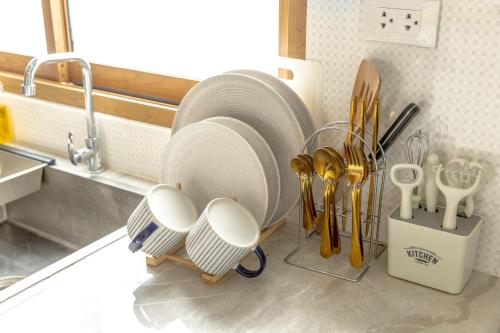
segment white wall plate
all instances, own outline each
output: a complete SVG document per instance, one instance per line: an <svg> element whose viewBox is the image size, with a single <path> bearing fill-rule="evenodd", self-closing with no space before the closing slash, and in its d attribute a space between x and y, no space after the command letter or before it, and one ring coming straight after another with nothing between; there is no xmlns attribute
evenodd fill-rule
<svg viewBox="0 0 500 333"><path fill-rule="evenodd" d="M362 23L362 38L370 40L406 44L428 47L436 47L437 43L438 30L441 4L441 0L364 0L363 6Z"/></svg>

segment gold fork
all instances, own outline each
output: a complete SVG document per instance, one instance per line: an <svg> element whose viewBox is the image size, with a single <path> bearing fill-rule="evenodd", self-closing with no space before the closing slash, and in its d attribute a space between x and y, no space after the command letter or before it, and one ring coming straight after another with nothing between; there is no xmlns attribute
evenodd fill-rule
<svg viewBox="0 0 500 333"><path fill-rule="evenodd" d="M360 147L353 146L348 144L344 144L344 149L346 153L347 165L347 179L350 184L352 184L352 234L351 245L350 262L352 266L358 268L363 265L364 257L363 244L361 230L361 214L360 210L361 198L361 188L368 175L368 167L365 155Z"/></svg>
<svg viewBox="0 0 500 333"><path fill-rule="evenodd" d="M349 122L349 126L348 131L345 142L346 143L352 146L353 142L354 125L357 111L357 97L353 96L351 100L350 109ZM348 193L348 185L347 182L344 186L342 201L342 229L345 233L347 221L347 214L349 202ZM345 150L344 153L345 155Z"/></svg>

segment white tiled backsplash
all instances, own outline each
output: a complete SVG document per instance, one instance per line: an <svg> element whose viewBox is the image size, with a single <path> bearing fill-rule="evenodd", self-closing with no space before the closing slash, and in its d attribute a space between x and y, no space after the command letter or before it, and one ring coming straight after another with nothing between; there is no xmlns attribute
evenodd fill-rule
<svg viewBox="0 0 500 333"><path fill-rule="evenodd" d="M395 117L409 102L416 102L422 109L420 114L389 152L389 164L404 161L400 145L415 129L420 128L431 135L431 150L439 152L444 156L468 156L477 158L488 164L490 175L487 183L476 197L476 213L485 218L479 245L475 269L500 276L500 177L496 173L500 166L500 122L500 6L497 0L442 0L442 8L438 47L434 49L366 41L360 38L362 0L308 0L307 35L307 59L320 61L324 65L325 75L323 121L347 120L351 92L358 65L363 58L369 58L374 60L382 78L381 103L381 123L380 134L384 132ZM386 215L399 203L399 192L388 180L384 199L384 223Z"/></svg>
<svg viewBox="0 0 500 333"><path fill-rule="evenodd" d="M161 155L170 137L170 129L163 127L125 119L100 113L95 113L98 134L101 140L102 158L106 167L119 171L155 181L159 180L160 161ZM83 148L86 135L86 129L85 112L81 109L38 99L25 97L8 93L0 93L0 103L7 104L12 111L12 118L16 142L41 148L67 157L66 146L68 131L73 131L75 135L75 148Z"/></svg>

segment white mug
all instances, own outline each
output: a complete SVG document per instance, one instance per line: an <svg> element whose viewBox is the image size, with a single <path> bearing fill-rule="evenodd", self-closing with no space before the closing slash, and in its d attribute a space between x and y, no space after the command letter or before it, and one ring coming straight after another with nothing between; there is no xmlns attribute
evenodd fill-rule
<svg viewBox="0 0 500 333"><path fill-rule="evenodd" d="M131 215L127 224L127 231L132 241L129 246L130 251L135 252L139 250L153 256L159 256L167 252L171 249L184 238L195 224L197 217L197 212L196 208L190 199L182 192L174 186L160 184L150 189L144 198Z"/></svg>
<svg viewBox="0 0 500 333"><path fill-rule="evenodd" d="M260 228L255 218L245 207L231 199L219 198L211 201L207 206L186 238L186 250L193 263L203 271L215 275L221 275L232 269L246 277L256 277L262 273L266 264L266 256L258 244L260 236ZM248 270L238 263L252 250L260 261L260 268L255 271Z"/></svg>

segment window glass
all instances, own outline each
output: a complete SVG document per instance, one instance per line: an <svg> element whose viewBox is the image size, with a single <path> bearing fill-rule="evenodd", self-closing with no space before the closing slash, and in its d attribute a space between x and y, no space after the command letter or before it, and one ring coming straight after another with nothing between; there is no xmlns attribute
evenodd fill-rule
<svg viewBox="0 0 500 333"><path fill-rule="evenodd" d="M252 68L270 71L278 50L279 0L149 0L145 1L129 0L69 0L69 12L73 49L92 62L101 64L193 79L202 79L228 70L240 68Z"/></svg>
<svg viewBox="0 0 500 333"><path fill-rule="evenodd" d="M0 21L0 51L29 55L35 55L47 52L43 16L41 0L25 0L21 1L11 0L2 0L0 3L0 13L2 13Z"/></svg>

